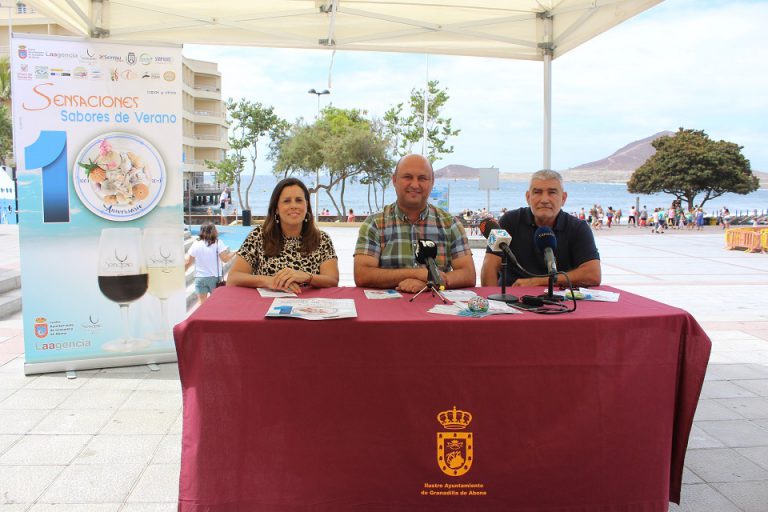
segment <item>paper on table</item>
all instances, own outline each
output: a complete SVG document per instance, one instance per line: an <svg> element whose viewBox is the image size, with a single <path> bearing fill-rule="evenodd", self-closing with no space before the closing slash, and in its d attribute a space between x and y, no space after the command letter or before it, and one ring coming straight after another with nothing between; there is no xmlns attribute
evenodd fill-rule
<svg viewBox="0 0 768 512"><path fill-rule="evenodd" d="M400 298L403 296L395 290L391 289L383 290L370 290L366 289L364 291L366 298L371 299L391 299Z"/></svg>
<svg viewBox="0 0 768 512"><path fill-rule="evenodd" d="M452 301L466 301L478 294L470 290L460 289L454 289L452 290L445 290L441 292L446 298Z"/></svg>
<svg viewBox="0 0 768 512"><path fill-rule="evenodd" d="M267 288L256 288L262 297L272 298L283 297L297 297L296 293L269 289Z"/></svg>
<svg viewBox="0 0 768 512"><path fill-rule="evenodd" d="M312 299L284 298L275 298L265 316L269 318L297 318L311 320L318 320L344 318L353 318L357 316L354 299L324 299L320 298Z"/></svg>
<svg viewBox="0 0 768 512"><path fill-rule="evenodd" d="M521 314L522 312L511 307L502 301L489 300L489 310L485 312L470 311L466 302L458 301L450 305L438 304L434 306L428 311L429 313L442 314L454 316L462 316L479 318L491 315L500 314Z"/></svg>
<svg viewBox="0 0 768 512"><path fill-rule="evenodd" d="M586 300L609 302L618 302L620 294L618 293L608 291L591 289L585 288L579 288L579 292L584 294Z"/></svg>
<svg viewBox="0 0 768 512"><path fill-rule="evenodd" d="M618 302L620 295L619 293L580 287L577 291L576 289L576 300L610 302ZM554 294L566 297L567 299L571 299L571 295L570 290L566 290L562 291L555 291Z"/></svg>

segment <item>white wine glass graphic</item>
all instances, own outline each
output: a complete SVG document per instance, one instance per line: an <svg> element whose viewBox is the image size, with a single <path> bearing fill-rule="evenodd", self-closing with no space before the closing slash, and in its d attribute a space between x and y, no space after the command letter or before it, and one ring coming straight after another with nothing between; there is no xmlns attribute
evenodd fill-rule
<svg viewBox="0 0 768 512"><path fill-rule="evenodd" d="M148 292L160 301L160 330L154 333L150 337L155 340L172 340L172 330L168 316L168 299L185 287L185 281L183 235L182 229L164 228L145 228L143 240L148 278Z"/></svg>
<svg viewBox="0 0 768 512"><path fill-rule="evenodd" d="M121 317L121 334L119 338L108 342L101 347L105 350L119 352L132 352L149 346L149 341L132 337L129 310L130 304L143 296L147 292L148 279L142 247L141 231L137 228L109 228L102 230L99 243L98 282L101 293L108 299L119 305Z"/></svg>

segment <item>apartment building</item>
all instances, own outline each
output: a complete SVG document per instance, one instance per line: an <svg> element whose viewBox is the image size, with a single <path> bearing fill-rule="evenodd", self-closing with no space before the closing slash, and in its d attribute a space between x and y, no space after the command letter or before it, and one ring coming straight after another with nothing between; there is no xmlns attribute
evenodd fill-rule
<svg viewBox="0 0 768 512"><path fill-rule="evenodd" d="M192 193L191 202L195 204L211 200L214 195L218 196L220 190L210 178L206 184L205 174L212 172L205 166L205 161L219 161L223 159L228 148L228 128L225 115L226 108L221 96L221 76L216 63L183 58L183 160L185 196ZM185 206L189 199L185 197Z"/></svg>

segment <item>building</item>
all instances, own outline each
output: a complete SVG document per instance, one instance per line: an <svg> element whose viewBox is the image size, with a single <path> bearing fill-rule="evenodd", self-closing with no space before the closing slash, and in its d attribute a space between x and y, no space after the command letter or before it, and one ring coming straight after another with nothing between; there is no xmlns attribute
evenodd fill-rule
<svg viewBox="0 0 768 512"><path fill-rule="evenodd" d="M222 189L214 183L213 172L205 166L205 160L218 161L223 159L228 148L228 134L225 105L221 98L221 76L216 63L183 58L182 63L183 89L182 104L183 158L185 209L191 204L200 204L216 201ZM29 7L22 1L0 3L0 55L9 55L8 34L11 25L14 33L26 33L46 35L71 36L71 32Z"/></svg>
<svg viewBox="0 0 768 512"><path fill-rule="evenodd" d="M206 184L205 174L213 172L205 166L205 161L220 161L224 159L226 151L229 147L225 105L221 98L221 76L216 63L183 58L183 159L185 206L216 202L222 189L210 178Z"/></svg>

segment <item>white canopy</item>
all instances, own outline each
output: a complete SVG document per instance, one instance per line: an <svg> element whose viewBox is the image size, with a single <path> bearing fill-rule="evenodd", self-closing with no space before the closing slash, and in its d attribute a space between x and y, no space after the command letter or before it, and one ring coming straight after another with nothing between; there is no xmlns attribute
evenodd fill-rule
<svg viewBox="0 0 768 512"><path fill-rule="evenodd" d="M407 52L543 60L544 50L551 46L554 58L661 1L661 0L331 0L48 0L25 0L28 4L73 32L88 37L105 37L112 40L237 45L295 48L334 48L340 50ZM546 20L552 20L551 34L547 35Z"/></svg>
<svg viewBox="0 0 768 512"><path fill-rule="evenodd" d="M118 41L164 42L366 51L403 52L490 57L544 61L544 102L545 118L544 167L549 167L550 101L550 61L608 29L661 2L659 0L210 0L26 0L26 3L76 34Z"/></svg>

